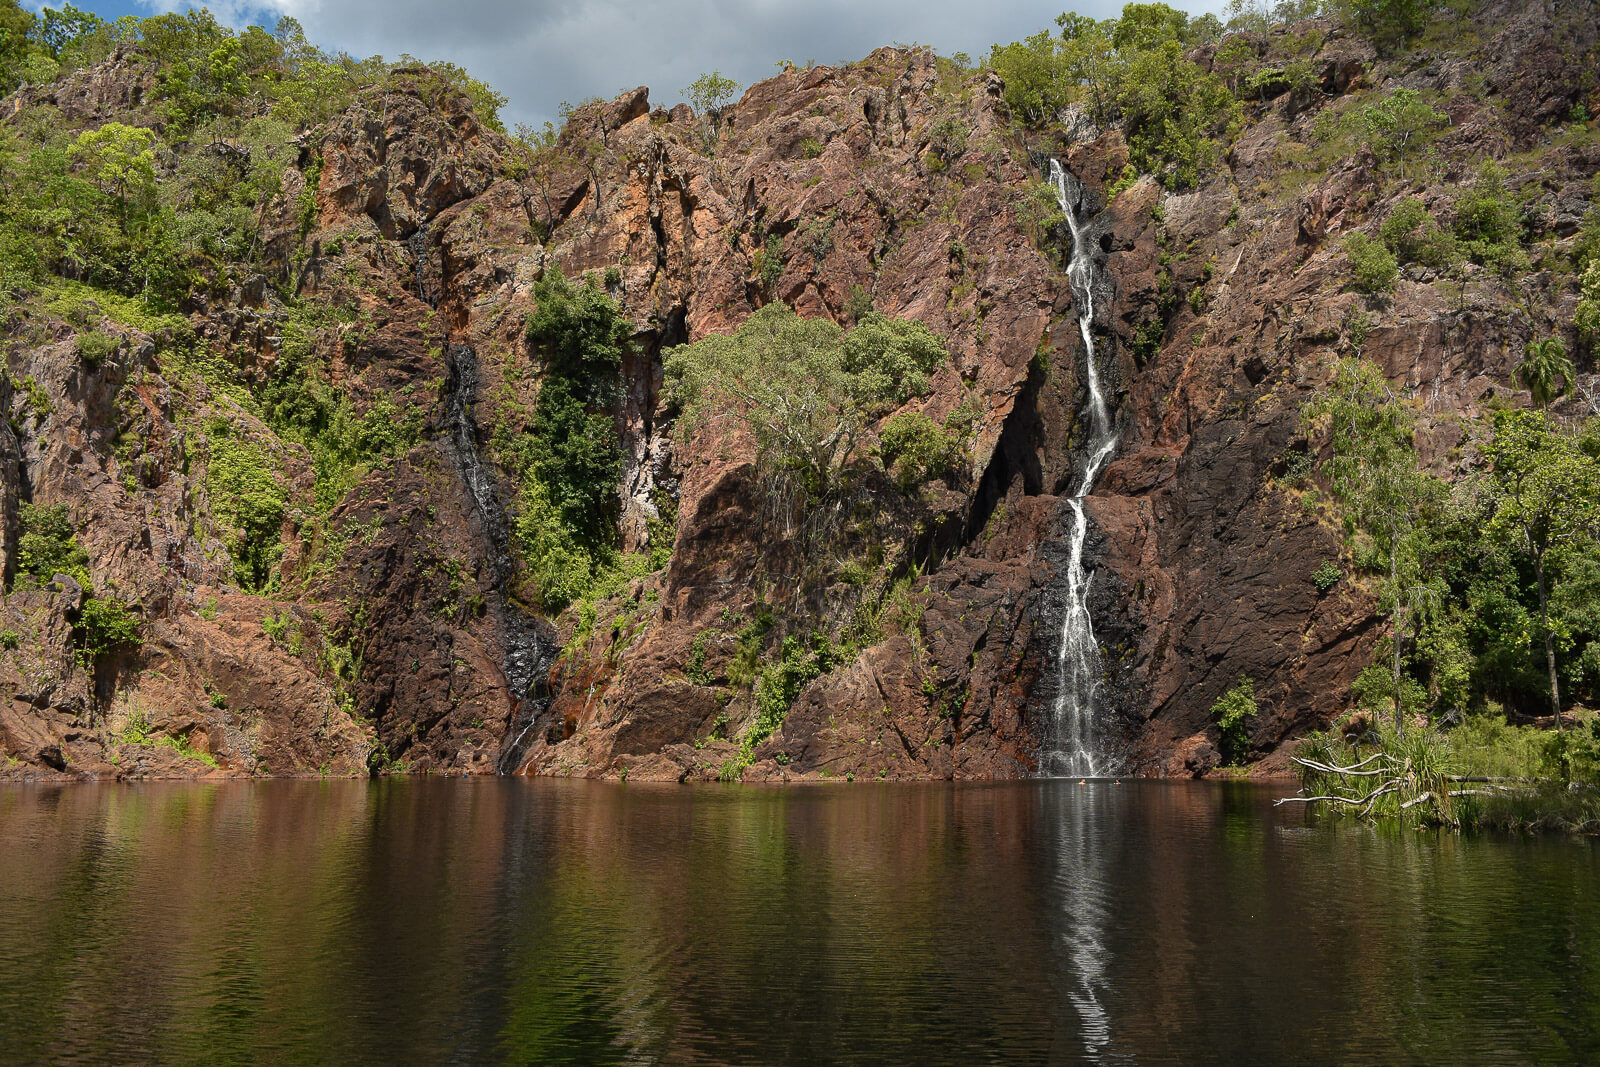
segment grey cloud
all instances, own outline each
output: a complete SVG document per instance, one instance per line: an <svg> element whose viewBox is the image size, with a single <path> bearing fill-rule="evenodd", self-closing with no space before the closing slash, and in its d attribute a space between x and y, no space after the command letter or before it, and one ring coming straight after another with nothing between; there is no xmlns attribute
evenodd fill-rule
<svg viewBox="0 0 1600 1067"><path fill-rule="evenodd" d="M313 42L357 55L413 55L456 62L510 98L503 115L509 122L553 119L560 101L612 96L626 87L650 85L652 102L671 104L698 75L715 69L745 85L772 75L778 61L837 63L860 58L876 47L896 42L928 44L945 53L965 51L978 59L993 42L1007 42L1053 26L1053 18L1067 6L1058 0L987 3L970 0L818 0L809 4L768 0L659 0L634 4L607 0L534 0L526 3L480 0L257 0L260 9L284 11L299 18ZM1106 17L1120 9L1120 1L1091 0L1075 5L1087 14ZM169 6L173 0L155 0L152 6Z"/></svg>

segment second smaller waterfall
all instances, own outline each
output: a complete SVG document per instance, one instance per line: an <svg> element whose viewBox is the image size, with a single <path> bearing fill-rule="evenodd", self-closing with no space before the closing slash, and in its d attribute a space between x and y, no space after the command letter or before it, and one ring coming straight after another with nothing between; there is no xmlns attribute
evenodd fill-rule
<svg viewBox="0 0 1600 1067"><path fill-rule="evenodd" d="M1089 777L1113 773L1113 761L1103 750L1095 705L1103 669L1088 604L1091 579L1082 560L1089 525L1083 503L1116 445L1116 435L1100 379L1093 336L1095 264L1069 189L1070 177L1058 161L1051 160L1050 179L1072 235L1072 249L1067 273L1078 311L1078 324L1084 347L1088 398L1086 411L1089 434L1082 471L1067 502L1073 516L1068 536L1069 552L1065 609L1057 656L1057 691L1041 752L1040 773L1045 776Z"/></svg>

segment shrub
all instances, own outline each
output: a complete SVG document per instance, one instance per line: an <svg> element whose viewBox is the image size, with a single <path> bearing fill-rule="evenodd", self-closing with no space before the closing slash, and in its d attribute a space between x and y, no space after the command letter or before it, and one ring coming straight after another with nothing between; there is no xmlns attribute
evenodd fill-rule
<svg viewBox="0 0 1600 1067"><path fill-rule="evenodd" d="M38 505L24 502L20 508L21 533L17 550L18 571L44 583L57 573L66 574L86 587L90 585L88 570L89 556L77 543L66 505Z"/></svg>
<svg viewBox="0 0 1600 1067"><path fill-rule="evenodd" d="M1592 346L1600 343L1600 258L1590 263L1582 277L1580 291L1581 295L1574 314L1573 325L1581 341Z"/></svg>
<svg viewBox="0 0 1600 1067"><path fill-rule="evenodd" d="M249 592L267 589L282 551L280 535L289 492L280 479L276 466L261 448L243 436L225 419L212 419L207 426L207 455L206 483L212 514L222 523L238 585Z"/></svg>
<svg viewBox="0 0 1600 1067"><path fill-rule="evenodd" d="M684 409L679 432L692 434L706 416L731 414L747 425L754 435L763 472L772 479L780 497L822 498L831 492L840 473L853 464L871 418L927 391L930 373L948 357L939 338L920 324L870 313L847 335L827 319L802 319L781 302L758 309L732 336L715 336L672 350L665 359L668 398Z"/></svg>
<svg viewBox="0 0 1600 1067"><path fill-rule="evenodd" d="M1407 197L1396 205L1380 226L1379 235L1385 247L1401 262L1415 262L1437 269L1448 267L1456 258L1453 236L1441 229L1418 197Z"/></svg>
<svg viewBox="0 0 1600 1067"><path fill-rule="evenodd" d="M1375 294L1392 290L1398 273L1398 265L1393 254L1380 243L1374 241L1364 233L1356 232L1347 236L1345 247L1354 284L1362 293Z"/></svg>
<svg viewBox="0 0 1600 1067"><path fill-rule="evenodd" d="M873 310L874 301L871 292L866 288L858 284L852 284L844 308L845 315L853 322L858 323L869 313Z"/></svg>
<svg viewBox="0 0 1600 1067"><path fill-rule="evenodd" d="M79 336L77 343L78 352L84 364L91 369L97 368L108 358L116 353L121 347L121 339L99 331L91 331Z"/></svg>
<svg viewBox="0 0 1600 1067"><path fill-rule="evenodd" d="M778 235L772 234L767 236L762 248L756 252L754 265L764 287L769 290L773 288L781 278L784 267L783 241Z"/></svg>
<svg viewBox="0 0 1600 1067"><path fill-rule="evenodd" d="M1454 214L1452 229L1463 253L1474 262L1503 275L1508 275L1528 269L1528 258L1521 245L1523 214L1506 186L1507 170L1492 161L1485 161L1480 167L1473 183L1456 195L1453 202Z"/></svg>
<svg viewBox="0 0 1600 1067"><path fill-rule="evenodd" d="M1343 575L1341 568L1333 560L1326 560L1312 573L1312 580L1319 594L1325 594L1336 585Z"/></svg>
<svg viewBox="0 0 1600 1067"><path fill-rule="evenodd" d="M1258 716L1258 706L1255 699L1253 679L1244 676L1215 702L1211 709L1211 716L1218 726L1220 746L1224 760L1229 765L1238 765L1249 755L1249 722Z"/></svg>
<svg viewBox="0 0 1600 1067"><path fill-rule="evenodd" d="M14 629L9 628L0 632L0 649L14 651L20 647L21 635Z"/></svg>
<svg viewBox="0 0 1600 1067"><path fill-rule="evenodd" d="M1564 343L1556 336L1529 343L1526 347L1523 360L1519 364L1516 371L1518 379L1528 388L1536 405L1543 407L1571 390L1576 380L1575 368L1569 357Z"/></svg>
<svg viewBox="0 0 1600 1067"><path fill-rule="evenodd" d="M1381 163L1397 165L1402 178L1406 176L1408 161L1425 148L1441 130L1449 125L1449 117L1424 100L1417 90L1401 88L1391 92L1381 99L1363 106L1353 114L1354 121Z"/></svg>
<svg viewBox="0 0 1600 1067"><path fill-rule="evenodd" d="M739 88L739 83L721 76L718 70L707 74L703 74L682 91L695 110L709 117L714 130L719 124L722 114L728 105L732 103Z"/></svg>
<svg viewBox="0 0 1600 1067"><path fill-rule="evenodd" d="M960 451L960 443L955 435L939 427L931 418L921 411L907 411L895 415L886 421L880 433L880 450L885 467L892 471L901 491L909 493L931 478L943 476L953 468Z"/></svg>
<svg viewBox="0 0 1600 1067"><path fill-rule="evenodd" d="M803 158L810 159L819 157L823 152L824 148L823 144L814 138L806 137L799 142L799 147Z"/></svg>
<svg viewBox="0 0 1600 1067"><path fill-rule="evenodd" d="M93 597L85 602L79 616L78 629L81 635L78 645L79 660L88 666L101 657L129 647L137 648L141 642L139 617L120 599L113 597Z"/></svg>

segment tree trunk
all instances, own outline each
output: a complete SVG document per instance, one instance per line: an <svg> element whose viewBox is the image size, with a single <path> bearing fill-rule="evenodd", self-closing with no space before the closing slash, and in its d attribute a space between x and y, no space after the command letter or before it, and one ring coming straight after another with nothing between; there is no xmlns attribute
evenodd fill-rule
<svg viewBox="0 0 1600 1067"><path fill-rule="evenodd" d="M1542 553L1537 553L1533 556L1539 599L1541 625L1550 686L1550 695L1552 708L1558 733L1562 731L1561 706L1552 631L1549 623L1548 616L1546 585L1542 562Z"/></svg>
<svg viewBox="0 0 1600 1067"><path fill-rule="evenodd" d="M1394 606L1392 610L1392 642L1393 646L1392 667L1392 690L1393 712L1397 734L1404 734L1403 710L1401 696L1402 661L1401 654L1403 627L1397 577L1397 553L1391 548L1390 586L1392 594L1395 598Z"/></svg>

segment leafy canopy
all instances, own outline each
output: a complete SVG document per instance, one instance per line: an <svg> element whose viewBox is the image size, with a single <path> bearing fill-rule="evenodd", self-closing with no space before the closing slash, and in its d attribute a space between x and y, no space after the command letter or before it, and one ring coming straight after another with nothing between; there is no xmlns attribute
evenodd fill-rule
<svg viewBox="0 0 1600 1067"><path fill-rule="evenodd" d="M842 472L855 462L874 418L928 392L930 375L948 358L942 341L922 324L869 312L849 335L826 319L804 319L780 302L755 311L733 334L713 336L669 351L665 361L668 398L682 407L681 432L692 433L709 419L729 417L751 430L763 471L811 498L827 497Z"/></svg>

